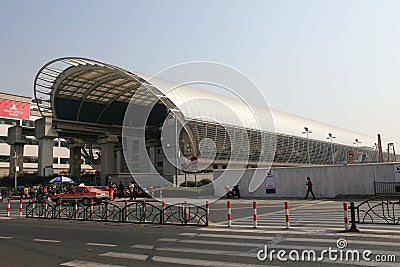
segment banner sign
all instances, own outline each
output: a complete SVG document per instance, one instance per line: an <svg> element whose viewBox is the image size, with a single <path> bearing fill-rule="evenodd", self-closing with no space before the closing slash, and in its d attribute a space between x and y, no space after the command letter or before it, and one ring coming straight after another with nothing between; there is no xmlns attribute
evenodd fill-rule
<svg viewBox="0 0 400 267"><path fill-rule="evenodd" d="M395 184L396 188L396 192L400 192L400 164L396 164L395 166L394 164L394 175L396 186Z"/></svg>
<svg viewBox="0 0 400 267"><path fill-rule="evenodd" d="M269 170L267 175L266 178L266 193L269 194L275 194L276 192L276 186L274 174L274 170Z"/></svg>
<svg viewBox="0 0 400 267"><path fill-rule="evenodd" d="M15 101L0 99L0 116L10 118L25 119L29 119L30 117L30 103L27 103Z"/></svg>

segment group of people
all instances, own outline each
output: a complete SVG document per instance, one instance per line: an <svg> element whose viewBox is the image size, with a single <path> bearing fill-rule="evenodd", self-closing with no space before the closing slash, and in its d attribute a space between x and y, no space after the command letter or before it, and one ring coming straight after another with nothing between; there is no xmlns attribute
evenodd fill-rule
<svg viewBox="0 0 400 267"><path fill-rule="evenodd" d="M30 201L44 201L48 199L48 197L55 193L57 190L55 186L50 186L34 185L30 187L26 187L22 186L18 187L18 193L21 198L29 198Z"/></svg>
<svg viewBox="0 0 400 267"><path fill-rule="evenodd" d="M114 182L110 182L109 184L109 188L113 191L113 196L116 196L120 198L124 198L129 197L130 200L136 200L136 199L138 195L139 194L137 185L134 184L136 183L130 182L127 188L123 185L121 181L120 181L118 185Z"/></svg>

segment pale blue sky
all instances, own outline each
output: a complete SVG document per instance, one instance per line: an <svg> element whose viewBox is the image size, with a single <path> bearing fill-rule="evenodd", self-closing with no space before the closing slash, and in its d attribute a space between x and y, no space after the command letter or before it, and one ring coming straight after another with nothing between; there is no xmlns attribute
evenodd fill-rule
<svg viewBox="0 0 400 267"><path fill-rule="evenodd" d="M380 132L384 139L400 143L400 128L398 124L400 74L400 1L168 1L10 1L1 1L0 18L1 47L0 52L0 91L33 96L33 80L40 67L52 59L65 56L78 56L91 58L143 73L152 74L166 67L187 61L200 60L214 61L229 65L241 71L254 80L264 93L271 107L294 114L374 136Z"/></svg>

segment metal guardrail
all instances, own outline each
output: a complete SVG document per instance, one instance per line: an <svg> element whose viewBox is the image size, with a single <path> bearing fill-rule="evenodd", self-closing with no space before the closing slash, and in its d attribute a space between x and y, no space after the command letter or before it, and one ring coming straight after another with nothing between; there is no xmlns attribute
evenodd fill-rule
<svg viewBox="0 0 400 267"><path fill-rule="evenodd" d="M208 226L208 217L207 209L197 205L186 203L173 204L168 206L164 205L158 206L152 203L141 201L136 201L128 205L120 206L107 201L105 202L95 203L85 206L77 202L58 203L54 204L47 202L35 202L29 203L26 207L26 218L57 219L79 220L98 221L135 223L166 224L192 225L203 226Z"/></svg>
<svg viewBox="0 0 400 267"><path fill-rule="evenodd" d="M361 224L389 224L400 225L400 195L385 195L383 196L376 196L362 202L355 207L354 202L350 202L351 218L351 226L350 231L357 231L356 223Z"/></svg>
<svg viewBox="0 0 400 267"><path fill-rule="evenodd" d="M207 210L203 207L191 204L185 202L167 206L164 210L164 224L170 224L199 225L203 225L208 226L208 217Z"/></svg>
<svg viewBox="0 0 400 267"><path fill-rule="evenodd" d="M392 195L399 194L400 196L400 183L396 182L380 182L374 181L374 187L375 195Z"/></svg>

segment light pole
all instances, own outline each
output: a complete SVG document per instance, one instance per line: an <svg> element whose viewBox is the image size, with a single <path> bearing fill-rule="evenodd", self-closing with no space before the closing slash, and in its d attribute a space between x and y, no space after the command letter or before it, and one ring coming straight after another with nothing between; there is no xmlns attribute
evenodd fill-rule
<svg viewBox="0 0 400 267"><path fill-rule="evenodd" d="M333 166L335 163L334 156L333 143L333 139L336 138L332 133L328 133L328 135L327 139L330 139L331 143L331 148L332 158Z"/></svg>
<svg viewBox="0 0 400 267"><path fill-rule="evenodd" d="M308 127L304 127L304 130L306 131L302 132L302 134L306 134L307 142L307 148L308 160L308 164L312 163L311 162L310 158L309 143L309 134L313 133L312 132Z"/></svg>
<svg viewBox="0 0 400 267"><path fill-rule="evenodd" d="M356 153L357 163L359 163L359 158L358 151L359 153L358 147L361 142L362 141L357 140L359 139L357 138L355 139L355 143L352 144L356 144Z"/></svg>
<svg viewBox="0 0 400 267"><path fill-rule="evenodd" d="M378 144L376 143L374 143L374 146L373 146L375 150L376 154L376 163L379 163L378 146Z"/></svg>
<svg viewBox="0 0 400 267"><path fill-rule="evenodd" d="M14 159L14 187L17 188L17 174L19 170L19 166L17 166L17 157L18 159L16 151L14 149L14 154L12 158Z"/></svg>
<svg viewBox="0 0 400 267"><path fill-rule="evenodd" d="M176 108L172 109L170 109L170 111L173 115L175 120L175 158L175 174L176 176L175 185L178 186L178 182L179 168L178 164L179 164L180 151L179 144L178 123L178 114L180 110Z"/></svg>

